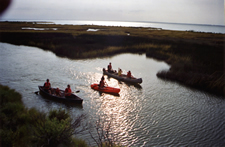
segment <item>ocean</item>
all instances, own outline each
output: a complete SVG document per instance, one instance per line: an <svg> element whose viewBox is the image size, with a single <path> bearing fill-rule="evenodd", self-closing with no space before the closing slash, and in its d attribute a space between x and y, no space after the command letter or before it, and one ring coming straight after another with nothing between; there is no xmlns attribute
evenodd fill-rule
<svg viewBox="0 0 225 147"><path fill-rule="evenodd" d="M225 34L225 26L217 25L198 24L191 24L177 23L173 23L155 22L137 22L119 21L92 21L74 20L47 20L56 24L60 24L81 25L96 25L109 26L113 26L132 27L149 27L167 30L187 31L201 32L220 33Z"/></svg>

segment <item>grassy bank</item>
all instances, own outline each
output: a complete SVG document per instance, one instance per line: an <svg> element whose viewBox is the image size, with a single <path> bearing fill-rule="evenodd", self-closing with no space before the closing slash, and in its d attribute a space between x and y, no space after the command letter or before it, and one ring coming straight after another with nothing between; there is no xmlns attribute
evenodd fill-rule
<svg viewBox="0 0 225 147"><path fill-rule="evenodd" d="M83 114L77 117L72 119L69 113L62 109L55 110L51 110L47 113L40 112L34 108L29 109L25 108L22 102L22 98L20 94L14 90L6 86L0 85L0 146L2 147L21 146L25 147L36 146L58 147L56 146L75 147L80 147L95 146L93 145L87 145L87 141L73 137L76 136L88 128L80 128L81 124L85 118ZM110 129L110 124L105 129L104 122L99 123L101 124L96 124L96 126L91 126L91 129L95 129L98 133L97 137L92 135L96 131L89 130L90 135L95 142L97 146L106 147L122 147L121 145L117 145L111 136ZM97 131L101 130L101 132Z"/></svg>
<svg viewBox="0 0 225 147"><path fill-rule="evenodd" d="M53 110L49 112L49 114L44 113L40 112L33 108L29 109L25 108L22 102L20 94L6 86L0 85L0 123L1 121L0 128L0 146L4 147L5 146L22 146L26 147L35 146L59 146L57 145L66 146L81 146L86 147L87 145L84 140L77 139L72 137L72 133L75 131L76 127L71 127L73 123L68 113L63 110Z"/></svg>
<svg viewBox="0 0 225 147"><path fill-rule="evenodd" d="M164 79L178 82L187 86L191 87L212 93L224 97L225 91L225 75L224 70L225 72L224 65L224 48L222 47L213 46L202 44L194 44L182 42L174 45L167 49L149 49L146 54L151 57L163 60L170 64L171 68L167 71L161 71L157 73L157 76Z"/></svg>
<svg viewBox="0 0 225 147"><path fill-rule="evenodd" d="M185 85L193 87L212 93L224 96L225 92L224 55L225 34L221 34L205 33L189 31L171 31L152 28L130 27L113 27L89 25L79 25L81 26L67 25L41 24L34 23L2 22L0 25L0 41L20 45L36 46L46 50L50 50L59 56L65 56L73 59L86 58L91 58L107 56L123 53L146 53L147 57L152 57L156 59L165 61L171 65L171 69L168 71L161 71L156 75L161 78L179 82ZM96 31L87 31L90 29L94 30ZM46 30L40 30L44 28Z"/></svg>

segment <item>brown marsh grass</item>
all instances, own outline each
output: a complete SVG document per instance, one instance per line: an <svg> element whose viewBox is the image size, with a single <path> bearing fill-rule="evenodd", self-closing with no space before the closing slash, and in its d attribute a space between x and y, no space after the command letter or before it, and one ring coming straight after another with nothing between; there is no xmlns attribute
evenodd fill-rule
<svg viewBox="0 0 225 147"><path fill-rule="evenodd" d="M36 46L46 50L50 50L59 56L63 56L74 59L85 58L92 58L106 56L111 56L122 53L145 53L146 56L165 61L171 65L170 70L157 73L157 76L161 78L178 82L188 86L203 90L212 93L224 96L225 92L225 78L224 53L225 35L221 34L187 31L175 31L152 28L132 27L119 27L107 26L85 25L67 25L45 24L40 24L33 22L0 22L0 41L18 45ZM49 30L41 30L21 29L26 28L57 28L57 30L47 29ZM94 29L98 31L86 31L89 29Z"/></svg>

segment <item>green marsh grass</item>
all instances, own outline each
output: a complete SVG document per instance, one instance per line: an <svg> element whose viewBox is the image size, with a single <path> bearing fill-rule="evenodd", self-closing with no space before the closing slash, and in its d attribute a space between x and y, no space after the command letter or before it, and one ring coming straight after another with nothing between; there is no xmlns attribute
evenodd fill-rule
<svg viewBox="0 0 225 147"><path fill-rule="evenodd" d="M0 130L1 146L22 146L26 147L33 146L55 146L59 145L70 146L77 146L86 147L87 145L84 141L80 139L72 138L72 134L75 128L71 126L71 119L69 114L64 110L53 110L49 112L49 114L44 113L40 112L33 108L29 109L25 108L22 102L22 97L19 93L14 90L10 89L9 87L0 85L0 101L1 99L0 108Z"/></svg>

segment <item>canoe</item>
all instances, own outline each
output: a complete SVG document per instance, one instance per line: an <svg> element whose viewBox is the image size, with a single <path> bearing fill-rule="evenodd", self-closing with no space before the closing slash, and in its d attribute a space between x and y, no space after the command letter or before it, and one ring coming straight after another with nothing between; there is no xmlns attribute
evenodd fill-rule
<svg viewBox="0 0 225 147"><path fill-rule="evenodd" d="M114 94L118 94L120 91L120 89L119 88L115 88L107 86L101 88L98 86L99 85L95 83L91 85L91 88L98 91L106 93Z"/></svg>
<svg viewBox="0 0 225 147"><path fill-rule="evenodd" d="M109 72L103 68L103 74L107 75L116 79L120 81L129 82L127 83L136 84L141 84L142 82L142 78L134 78L136 77L129 78L124 74L123 73L120 77L117 72Z"/></svg>
<svg viewBox="0 0 225 147"><path fill-rule="evenodd" d="M83 101L84 100L74 94L70 94L72 95L71 98L66 98L65 95L64 90L60 90L61 96L57 96L54 94L56 89L57 88L52 88L52 94L47 93L49 92L44 91L43 86L38 86L40 94L44 97L52 100L63 102L71 103L82 104Z"/></svg>

